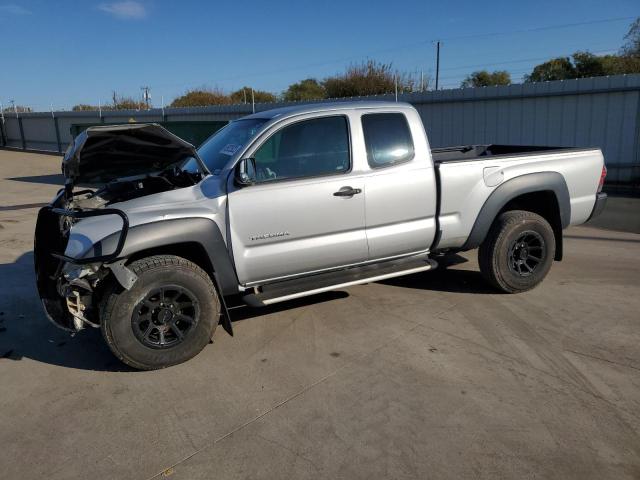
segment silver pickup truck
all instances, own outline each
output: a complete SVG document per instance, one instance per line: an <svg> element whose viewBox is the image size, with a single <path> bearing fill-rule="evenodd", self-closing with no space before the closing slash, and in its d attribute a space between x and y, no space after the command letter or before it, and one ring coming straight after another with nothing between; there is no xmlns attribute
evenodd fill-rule
<svg viewBox="0 0 640 480"><path fill-rule="evenodd" d="M88 325L100 328L112 352L125 363L137 369L156 369L183 362L199 353L210 340L218 324L233 334L227 304L266 305L330 290L434 269L440 255L479 248L479 266L486 280L500 292L517 293L533 288L547 275L553 261L562 259L562 229L585 222L602 210L606 197L601 191L606 172L600 149L589 149L484 145L431 149L418 112L407 103L353 102L295 106L257 113L229 123L197 149L155 124L91 127L77 137L65 155L62 168L67 182L51 203L39 212L35 235L35 263L38 290L49 318L58 326L74 332Z"/></svg>

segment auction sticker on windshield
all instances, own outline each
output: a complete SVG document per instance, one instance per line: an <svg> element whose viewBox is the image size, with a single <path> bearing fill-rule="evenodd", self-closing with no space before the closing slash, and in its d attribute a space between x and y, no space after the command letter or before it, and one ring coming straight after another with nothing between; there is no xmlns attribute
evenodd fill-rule
<svg viewBox="0 0 640 480"><path fill-rule="evenodd" d="M234 155L242 146L243 145L232 144L230 143L225 146L220 152L222 154L230 156Z"/></svg>

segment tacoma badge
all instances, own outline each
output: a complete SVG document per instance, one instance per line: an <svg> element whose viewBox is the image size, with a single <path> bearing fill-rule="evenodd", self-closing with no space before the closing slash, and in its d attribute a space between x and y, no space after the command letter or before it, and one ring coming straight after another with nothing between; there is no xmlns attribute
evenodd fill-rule
<svg viewBox="0 0 640 480"><path fill-rule="evenodd" d="M253 241L271 238L289 236L290 234L287 230L282 232L268 233L252 236L249 238Z"/></svg>

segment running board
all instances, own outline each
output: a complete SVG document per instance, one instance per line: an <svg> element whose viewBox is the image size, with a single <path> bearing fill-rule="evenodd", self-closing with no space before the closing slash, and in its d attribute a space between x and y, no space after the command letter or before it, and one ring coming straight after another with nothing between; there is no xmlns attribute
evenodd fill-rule
<svg viewBox="0 0 640 480"><path fill-rule="evenodd" d="M352 268L335 272L315 275L295 280L286 281L264 286L261 292L243 296L244 303L255 308L325 292L361 284L370 283L392 278L430 270L437 268L437 262L422 256L418 258L412 257L411 258Z"/></svg>

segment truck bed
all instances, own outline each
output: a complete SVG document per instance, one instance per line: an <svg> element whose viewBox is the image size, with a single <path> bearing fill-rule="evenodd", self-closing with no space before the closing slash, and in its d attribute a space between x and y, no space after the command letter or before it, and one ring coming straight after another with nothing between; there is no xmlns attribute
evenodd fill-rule
<svg viewBox="0 0 640 480"><path fill-rule="evenodd" d="M563 152L585 150L581 148L546 146L507 145L493 144L487 144L483 145L469 145L448 147L434 148L431 150L434 164L450 162L469 161L484 159L491 157L511 157L521 155L533 155L542 153Z"/></svg>
<svg viewBox="0 0 640 480"><path fill-rule="evenodd" d="M438 245L441 249L461 247L466 241L482 206L492 192L502 184L515 177L536 172L556 172L561 174L566 182L571 201L570 224L580 224L587 220L595 204L596 192L602 169L603 159L601 151L596 148L572 148L502 145L472 145L432 149L432 153L439 187L439 220L441 235Z"/></svg>

